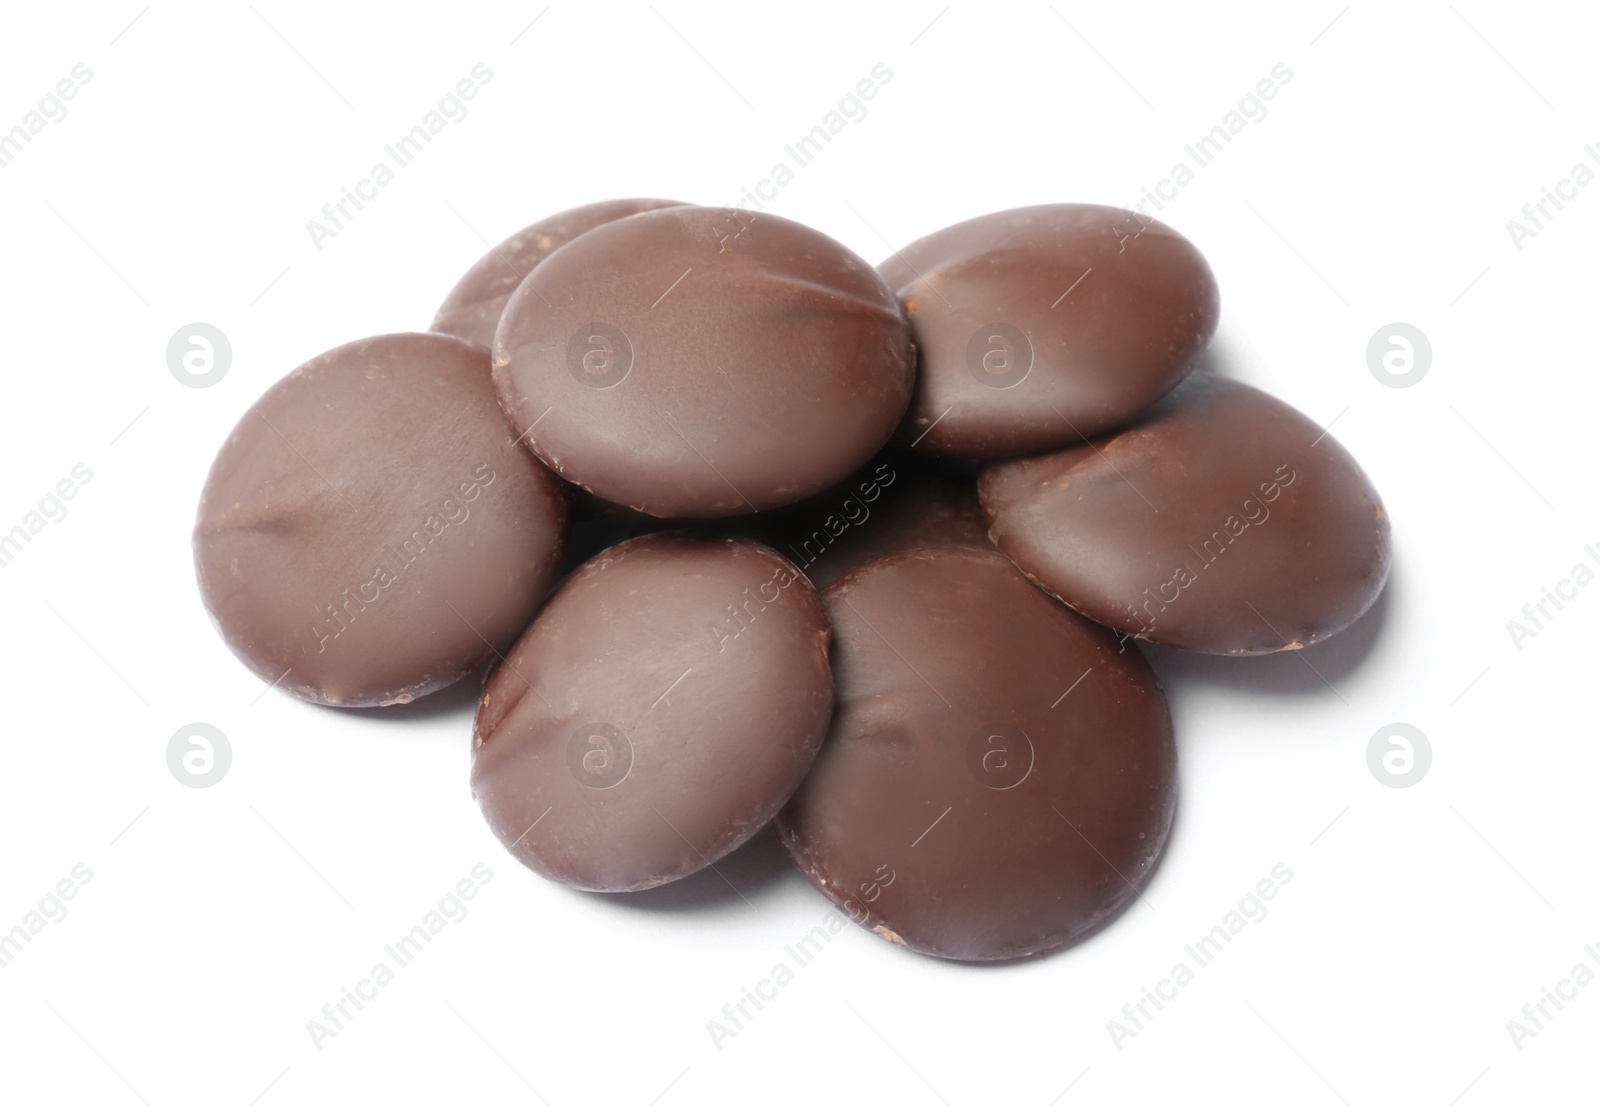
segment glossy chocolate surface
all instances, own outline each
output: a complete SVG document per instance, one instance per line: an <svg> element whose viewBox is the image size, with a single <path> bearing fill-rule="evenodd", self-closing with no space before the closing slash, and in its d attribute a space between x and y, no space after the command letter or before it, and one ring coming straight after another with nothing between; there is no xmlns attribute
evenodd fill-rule
<svg viewBox="0 0 1600 1112"><path fill-rule="evenodd" d="M573 574L487 681L474 726L472 789L493 832L525 865L555 880L591 891L629 891L653 887L698 871L737 847L773 818L812 764L833 709L828 617L814 589L789 561L754 543L662 533L627 541L598 555Z"/></svg>
<svg viewBox="0 0 1600 1112"><path fill-rule="evenodd" d="M1373 603L1385 582L1390 562L1390 526L1379 495L1350 454L1306 416L1259 390L1228 380L1195 375L1134 427L1057 453L990 465L980 478L980 493L994 542L1046 590L1092 619L1153 643L1208 653L1250 655L1305 647L1348 627Z"/></svg>
<svg viewBox="0 0 1600 1112"><path fill-rule="evenodd" d="M551 216L525 228L490 249L459 280L438 309L429 330L451 334L485 346L492 346L495 330L506 303L521 281L548 255L576 237L603 224L645 211L676 206L682 202L652 199L630 199L601 202L575 208Z"/></svg>
<svg viewBox="0 0 1600 1112"><path fill-rule="evenodd" d="M1072 943L1115 916L1134 899L1163 849L1175 807L1175 750L1165 698L1135 645L1120 651L1115 637L1040 593L999 553L945 547L892 555L861 566L834 583L823 595L834 624L838 710L816 765L780 819L779 834L800 870L853 919L890 941L939 957L979 961L1034 955Z"/></svg>
<svg viewBox="0 0 1600 1112"><path fill-rule="evenodd" d="M1167 225L1129 211L1097 205L1055 204L1004 211L962 222L918 240L884 261L880 268L907 309L919 355L918 387L897 442L934 455L1001 458L1061 448L1132 420L1178 384L1195 366L1217 328L1218 286L1196 247Z"/></svg>
<svg viewBox="0 0 1600 1112"><path fill-rule="evenodd" d="M646 213L598 227L550 255L518 289L505 310L495 341L495 375L504 406L530 447L559 474L602 498L660 517L717 517L765 510L796 502L844 479L883 446L898 424L911 393L913 373L909 326L879 273L846 248L810 228L771 215L685 206Z"/></svg>
<svg viewBox="0 0 1600 1112"><path fill-rule="evenodd" d="M488 350L453 337L416 333L380 336L343 345L309 361L270 388L245 414L217 455L202 495L193 538L201 595L230 648L264 680L310 701L346 706L404 703L461 679L518 634L544 599L565 542L568 510L559 482L515 442L492 390Z"/></svg>

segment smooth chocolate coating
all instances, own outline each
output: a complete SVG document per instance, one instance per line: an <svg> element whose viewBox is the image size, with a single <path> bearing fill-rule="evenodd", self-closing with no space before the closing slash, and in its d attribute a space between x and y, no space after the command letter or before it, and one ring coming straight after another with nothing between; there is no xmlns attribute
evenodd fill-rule
<svg viewBox="0 0 1600 1112"><path fill-rule="evenodd" d="M1249 655L1303 648L1352 624L1379 595L1390 565L1390 525L1379 496L1351 455L1306 416L1259 390L1227 380L1197 374L1135 426L1094 442L1047 455L992 465L980 477L980 497L996 544L1046 590L1090 618L1152 643L1214 654Z"/></svg>
<svg viewBox="0 0 1600 1112"><path fill-rule="evenodd" d="M716 517L770 509L800 500L844 479L882 447L899 422L911 393L913 373L908 325L882 277L845 247L802 225L766 214L685 206L650 212L599 227L550 255L518 289L505 310L495 341L495 375L505 409L535 452L560 475L601 497L659 517Z"/></svg>
<svg viewBox="0 0 1600 1112"><path fill-rule="evenodd" d="M1054 204L1003 211L959 223L910 244L879 267L907 308L919 357L918 387L897 441L933 455L999 458L1051 450L1127 423L1167 393L1193 369L1217 328L1219 291L1208 266L1194 245L1165 224L1129 211L1097 205Z"/></svg>
<svg viewBox="0 0 1600 1112"><path fill-rule="evenodd" d="M439 307L429 330L453 335L490 347L503 309L517 286L549 254L578 236L601 225L646 211L676 206L682 202L652 199L632 199L601 202L574 208L546 218L518 232L491 249L464 274Z"/></svg>
<svg viewBox="0 0 1600 1112"><path fill-rule="evenodd" d="M833 707L828 618L814 589L790 562L757 543L665 533L628 540L591 559L564 584L487 682L475 721L472 786L492 831L521 862L550 878L591 891L628 891L654 887L695 872L730 852L767 823L793 792L816 756Z"/></svg>
<svg viewBox="0 0 1600 1112"><path fill-rule="evenodd" d="M406 703L466 676L525 626L546 595L566 537L568 506L558 480L517 444L496 402L486 349L451 336L415 333L380 336L343 345L309 361L275 384L248 410L219 452L202 493L193 540L201 596L230 648L264 680L310 701L346 707Z"/></svg>
<svg viewBox="0 0 1600 1112"><path fill-rule="evenodd" d="M801 871L853 919L892 942L935 956L978 961L1038 954L1074 942L1115 916L1134 899L1164 847L1175 807L1176 758L1169 714L1159 684L1134 645L1121 652L1113 635L1047 598L998 552L948 548L916 550L871 561L834 583L823 595L834 624L838 710L814 769L779 820L779 835Z"/></svg>

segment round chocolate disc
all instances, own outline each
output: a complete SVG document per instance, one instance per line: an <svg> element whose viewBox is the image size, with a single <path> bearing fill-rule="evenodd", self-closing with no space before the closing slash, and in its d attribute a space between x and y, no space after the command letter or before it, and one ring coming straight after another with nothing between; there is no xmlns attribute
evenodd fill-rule
<svg viewBox="0 0 1600 1112"><path fill-rule="evenodd" d="M888 556L861 566L834 583L823 595L834 625L838 711L813 770L779 820L779 835L801 871L851 917L885 939L934 956L966 960L998 960L1040 953L1074 942L1115 916L1135 898L1164 847L1175 807L1176 757L1167 705L1156 679L1134 645L1121 651L1113 635L1047 598L999 553L941 547Z"/></svg>
<svg viewBox="0 0 1600 1112"><path fill-rule="evenodd" d="M1367 610L1384 585L1390 562L1390 526L1378 494L1351 455L1307 417L1259 389L1199 374L1182 385L1137 425L1092 443L1041 456L991 465L980 477L980 495L994 541L1037 583L1087 617L1153 643L1214 654L1251 655L1305 647L1341 631Z"/></svg>
<svg viewBox="0 0 1600 1112"><path fill-rule="evenodd" d="M1003 211L959 223L910 244L879 267L906 306L920 360L917 388L898 441L934 455L1002 458L1059 448L1128 422L1165 395L1194 368L1216 329L1219 308L1217 284L1195 245L1161 222L1126 210L1095 205L1053 204Z"/></svg>
<svg viewBox="0 0 1600 1112"><path fill-rule="evenodd" d="M590 204L556 214L519 231L491 249L465 273L443 301L430 327L431 331L451 334L490 347L504 306L520 282L549 254L578 236L598 226L642 212L678 205L682 202L651 199L627 199Z"/></svg>
<svg viewBox="0 0 1600 1112"><path fill-rule="evenodd" d="M600 892L652 888L695 872L729 853L767 823L794 791L815 757L833 708L828 617L814 589L791 563L757 543L662 533L629 540L594 557L564 584L487 682L475 721L472 789L493 832L528 867L568 885Z"/></svg>
<svg viewBox="0 0 1600 1112"><path fill-rule="evenodd" d="M270 388L247 412L221 448L203 490L193 540L201 595L230 648L264 680L307 700L331 705L360 706L410 702L467 675L526 626L548 590L566 536L567 500L556 478L517 444L496 402L486 348L446 335L414 333L380 336L340 346L307 362Z"/></svg>
<svg viewBox="0 0 1600 1112"><path fill-rule="evenodd" d="M753 512L792 503L844 479L885 444L906 409L913 375L909 328L893 295L875 270L840 244L802 225L769 214L677 206L602 225L555 252L530 274L508 303L495 339L495 375L505 409L535 452L559 474L603 498L660 517L714 517Z"/></svg>

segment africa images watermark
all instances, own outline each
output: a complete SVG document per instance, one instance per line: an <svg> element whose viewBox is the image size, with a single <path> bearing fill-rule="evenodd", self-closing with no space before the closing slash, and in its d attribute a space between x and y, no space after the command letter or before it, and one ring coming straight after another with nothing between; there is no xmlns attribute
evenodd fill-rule
<svg viewBox="0 0 1600 1112"><path fill-rule="evenodd" d="M177 782L187 787L201 789L214 786L226 776L232 762L232 747L226 735L216 726L203 722L194 722L179 728L169 740L165 755L169 771Z"/></svg>
<svg viewBox="0 0 1600 1112"><path fill-rule="evenodd" d="M1506 1028L1516 1050L1520 1052L1528 1040L1535 1038L1577 997L1578 993L1596 980L1596 973L1586 961L1578 961L1570 970L1567 976L1557 981L1553 990L1541 985L1536 1001L1523 1004L1521 1018L1507 1021ZM1600 946L1590 944L1585 946L1584 953L1590 959L1600 965Z"/></svg>
<svg viewBox="0 0 1600 1112"><path fill-rule="evenodd" d="M1241 514L1229 514L1219 527L1201 542L1199 549L1190 543L1189 550L1199 561L1198 568L1186 562L1175 568L1172 578L1154 588L1148 587L1142 593L1143 604L1125 604L1126 616L1140 624L1138 630L1122 637L1124 644L1128 636L1144 636L1156 627L1158 614L1180 599L1182 591L1196 583L1205 570L1217 562L1251 525L1262 525L1270 518L1271 512L1267 505L1281 496L1283 488L1292 484L1298 476L1287 462L1279 465L1270 481L1258 484L1259 500L1255 493L1242 500Z"/></svg>
<svg viewBox="0 0 1600 1112"><path fill-rule="evenodd" d="M836 512L831 512L796 545L791 542L787 547L801 571L817 562L832 545L852 527L864 524L871 516L870 504L876 501L897 479L897 474L889 464L881 463L871 476L857 484L856 493L846 496ZM728 603L725 608L728 624L717 621L710 623L709 632L720 654L728 644L751 626L768 605L778 600L782 592L799 578L785 566L757 588L746 587L740 600Z"/></svg>
<svg viewBox="0 0 1600 1112"><path fill-rule="evenodd" d="M61 479L38 500L36 508L24 514L19 524L0 534L0 567L6 567L16 559L27 545L49 525L61 523L69 513L65 502L74 499L82 486L88 485L94 478L94 472L82 463L76 463L70 470L69 474Z"/></svg>
<svg viewBox="0 0 1600 1112"><path fill-rule="evenodd" d="M68 876L64 877L37 902L36 909L25 913L18 925L0 935L0 969L13 962L25 947L51 924L58 924L68 916L66 902L73 899L95 878L92 870L81 862L72 866Z"/></svg>
<svg viewBox="0 0 1600 1112"><path fill-rule="evenodd" d="M391 544L382 555L382 561L374 568L371 577L354 588L346 588L339 598L314 610L317 620L310 623L309 632L320 653L364 612L366 607L380 601L383 591L395 584L411 564L425 555L429 546L451 526L463 524L472 514L468 503L477 499L497 476L487 464L480 464L470 476L411 532L397 544Z"/></svg>
<svg viewBox="0 0 1600 1112"><path fill-rule="evenodd" d="M1166 977L1159 979L1153 990L1142 985L1135 1001L1124 1004L1120 1017L1107 1020L1106 1028L1115 1048L1120 1051L1125 1043L1145 1030L1148 1024L1195 979L1196 971L1212 963L1249 925L1262 923L1268 916L1267 902L1275 899L1294 878L1292 870L1282 862L1272 865L1267 877L1263 878L1237 902L1236 909L1228 911L1218 923L1193 943L1184 945L1184 957L1174 964Z"/></svg>
<svg viewBox="0 0 1600 1112"><path fill-rule="evenodd" d="M1273 65L1267 76L1261 79L1206 134L1183 148L1187 158L1176 161L1166 176L1151 186L1142 186L1139 199L1122 207L1147 217L1152 216L1145 206L1152 204L1157 211L1178 197L1179 190L1195 181L1200 170L1212 163L1231 142L1251 125L1262 122L1268 115L1267 101L1275 99L1281 89L1293 80L1294 72L1282 62Z"/></svg>
<svg viewBox="0 0 1600 1112"><path fill-rule="evenodd" d="M353 188L342 185L339 198L322 206L321 221L314 219L307 222L306 228L314 248L320 252L326 240L333 238L355 218L351 206L358 212L378 197L380 189L392 183L400 170L410 164L448 126L461 122L469 113L465 102L475 98L481 89L492 81L494 73L481 61L473 66L468 76L461 79L403 136L382 148L388 160L375 162L367 176L358 180Z"/></svg>
<svg viewBox="0 0 1600 1112"><path fill-rule="evenodd" d="M838 101L837 106L824 114L820 122L792 144L785 145L783 158L774 163L767 176L758 180L754 186L743 187L739 197L724 208L742 207L764 212L763 202L774 202L780 190L795 180L798 170L808 165L840 134L850 125L859 123L869 115L866 102L875 98L882 87L891 83L895 75L885 63L879 62Z"/></svg>
<svg viewBox="0 0 1600 1112"><path fill-rule="evenodd" d="M757 979L753 989L742 985L736 998L723 1006L720 1019L707 1020L706 1029L715 1049L720 1051L726 1042L736 1037L770 1003L776 999L780 991L794 981L796 972L811 963L847 926L846 917L859 924L867 919L867 910L853 899L846 899L844 916L837 910L830 910L817 925L783 948L784 958L775 962L765 977ZM887 865L879 869L879 880L884 887L893 882L893 873L889 870L887 882L882 880Z"/></svg>
<svg viewBox="0 0 1600 1112"><path fill-rule="evenodd" d="M1521 653L1524 642L1535 637L1565 608L1565 604L1575 600L1579 590L1595 580L1596 573L1587 562L1580 561L1572 567L1568 577L1557 580L1554 591L1541 585L1537 601L1525 604L1522 609L1520 621L1515 619L1507 621L1506 628L1514 647ZM1592 544L1585 546L1584 553L1600 567L1600 551Z"/></svg>
<svg viewBox="0 0 1600 1112"><path fill-rule="evenodd" d="M1565 208L1564 202L1570 202L1578 198L1578 190L1596 180L1596 170L1583 161L1574 164L1567 176L1557 180L1554 189L1541 185L1541 196L1538 200L1525 203L1521 211L1522 221L1508 220L1506 226L1512 244L1519 253L1523 250L1526 241L1535 237ZM1584 152L1595 164L1600 165L1600 150L1593 143L1584 146Z"/></svg>
<svg viewBox="0 0 1600 1112"><path fill-rule="evenodd" d="M379 991L393 981L396 971L408 965L452 923L460 924L468 915L467 901L473 900L493 879L493 872L482 862L470 868L470 875L457 882L418 923L393 943L384 946L386 960L376 961L365 977L357 979L354 989L341 986L336 1000L323 1006L320 1019L308 1020L306 1028L316 1050L322 1050L326 1042L341 1033L360 1011L377 997Z"/></svg>
<svg viewBox="0 0 1600 1112"><path fill-rule="evenodd" d="M94 79L94 73L85 63L74 64L67 77L61 79L39 101L37 106L24 114L20 123L0 135L0 168L5 168L18 157L23 149L50 124L59 123L67 117L68 110L65 102L74 99L82 87L87 85Z"/></svg>

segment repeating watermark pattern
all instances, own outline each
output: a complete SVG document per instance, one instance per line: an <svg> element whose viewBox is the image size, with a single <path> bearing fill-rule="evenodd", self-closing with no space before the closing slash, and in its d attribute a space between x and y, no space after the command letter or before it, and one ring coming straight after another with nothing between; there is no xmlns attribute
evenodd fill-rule
<svg viewBox="0 0 1600 1112"><path fill-rule="evenodd" d="M85 64L80 62L74 65L67 76L59 80L38 102L36 107L26 112L19 123L6 132L0 133L0 169L9 166L32 141L50 125L62 122L69 115L66 102L75 98L82 87L87 86L94 79L94 72Z"/></svg>
<svg viewBox="0 0 1600 1112"><path fill-rule="evenodd" d="M970 338L967 347L967 361L970 372L977 381L989 388L1001 390L1016 386L1026 379L1032 367L1034 354L1030 338L1022 329L1005 322L995 322L977 329Z"/></svg>
<svg viewBox="0 0 1600 1112"><path fill-rule="evenodd" d="M83 886L87 886L94 878L94 872L82 862L72 865L68 876L64 877L38 900L36 908L25 913L18 924L0 936L0 969L13 962L27 945L50 925L59 923L67 917L68 911L66 904L77 896Z"/></svg>
<svg viewBox="0 0 1600 1112"><path fill-rule="evenodd" d="M1568 576L1557 581L1553 591L1541 585L1537 601L1523 605L1520 621L1515 619L1507 621L1506 628L1514 647L1521 653L1525 641L1535 638L1565 608L1565 604L1576 600L1578 591L1594 581L1596 573L1587 562L1579 561L1572 568ZM1600 567L1600 552L1591 544L1585 546L1584 553Z"/></svg>
<svg viewBox="0 0 1600 1112"><path fill-rule="evenodd" d="M714 230L718 246L719 255L738 245L749 232L757 216L748 210L725 206L719 210L719 216L723 223ZM653 309L661 303L694 268L690 267L649 307Z"/></svg>
<svg viewBox="0 0 1600 1112"><path fill-rule="evenodd" d="M1521 212L1522 220L1510 219L1505 226L1515 251L1522 252L1527 241L1535 237L1548 226L1565 207L1564 203L1576 200L1579 195L1578 191L1595 180L1596 172L1588 163L1580 162L1574 164L1567 176L1558 180L1554 188L1542 185L1540 199L1523 204ZM1585 144L1584 155L1600 166L1600 150L1593 144Z"/></svg>
<svg viewBox="0 0 1600 1112"><path fill-rule="evenodd" d="M1261 123L1268 115L1267 102L1273 100L1295 77L1286 63L1274 64L1267 76L1262 78L1203 136L1184 147L1185 158L1178 159L1165 177L1150 186L1141 187L1139 199L1121 207L1151 218L1150 205L1159 211L1178 197L1180 190L1197 179L1199 171L1211 164L1234 139L1252 125Z"/></svg>
<svg viewBox="0 0 1600 1112"><path fill-rule="evenodd" d="M326 241L335 237L350 224L367 203L377 200L380 190L395 181L399 171L410 165L433 140L450 126L461 122L468 115L467 102L475 98L493 79L494 73L481 61L473 66L468 76L461 79L407 133L383 148L386 160L375 162L366 177L359 179L353 187L341 186L339 198L323 205L320 219L309 220L305 226L313 246L320 253Z"/></svg>
<svg viewBox="0 0 1600 1112"><path fill-rule="evenodd" d="M572 736L567 747L567 762L569 770L576 780L585 787L596 790L606 790L619 784L627 777L633 766L633 749L626 733L608 723L594 722L581 727Z"/></svg>
<svg viewBox="0 0 1600 1112"><path fill-rule="evenodd" d="M462 922L468 915L467 903L479 896L482 887L491 883L494 875L487 865L478 862L470 870L470 875L457 882L418 923L393 943L384 945L385 960L375 962L364 977L358 979L353 989L341 985L337 999L323 1006L320 1018L307 1021L306 1028L315 1049L320 1052L326 1043L344 1031L349 1023L395 978L396 972L410 964L450 925Z"/></svg>
<svg viewBox="0 0 1600 1112"><path fill-rule="evenodd" d="M888 463L881 463L868 478L857 485L856 493L845 498L836 510L828 513L821 522L796 544L792 542L788 545L788 551L802 571L814 564L852 527L863 525L871 516L871 505L890 487L896 482L898 475Z"/></svg>
<svg viewBox="0 0 1600 1112"><path fill-rule="evenodd" d="M1034 765L1035 751L1030 739L1021 729L1008 725L996 724L990 726L969 741L966 747L966 764L974 778L985 787L995 790L1008 790L1019 785L1030 775Z"/></svg>
<svg viewBox="0 0 1600 1112"><path fill-rule="evenodd" d="M395 584L410 566L425 555L429 546L451 526L463 524L471 515L470 506L497 477L487 463L481 464L414 529L403 539L386 547L369 578L352 589L347 587L335 601L312 609L317 618L308 627L319 653L326 651L327 645L353 624L369 605L375 605L383 596L383 592Z"/></svg>
<svg viewBox="0 0 1600 1112"><path fill-rule="evenodd" d="M1380 728L1370 738L1366 751L1367 764L1372 775L1380 783L1392 788L1402 789L1412 787L1423 779L1431 767L1432 757L1431 745L1423 732L1413 725L1402 722L1394 722Z"/></svg>
<svg viewBox="0 0 1600 1112"><path fill-rule="evenodd" d="M1142 986L1135 1000L1124 1004L1120 1017L1107 1020L1106 1029L1115 1049L1120 1052L1126 1042L1144 1031L1168 1004L1176 1000L1181 990L1193 982L1198 970L1212 964L1249 925L1262 923L1268 916L1268 905L1295 879L1292 870L1281 862L1272 866L1268 873L1224 915L1219 922L1194 942L1184 946L1184 957L1173 964L1167 975L1157 981L1154 989Z"/></svg>
<svg viewBox="0 0 1600 1112"><path fill-rule="evenodd" d="M1506 1028L1515 1049L1521 1053L1527 1041L1535 1038L1587 987L1597 978L1594 969L1585 961L1579 961L1572 967L1567 976L1557 981L1554 989L1541 986L1536 1001L1523 1004L1521 1018L1507 1021ZM1584 954L1600 966L1600 947L1594 944L1585 945Z"/></svg>
<svg viewBox="0 0 1600 1112"><path fill-rule="evenodd" d="M875 502L898 477L892 467L885 463L878 466L871 476L857 485L857 493L846 497L836 511L829 512L819 526L799 542L798 550L792 543L788 546L797 566L803 569L815 563L851 526L864 524L871 516L870 503ZM746 587L739 599L728 603L724 609L726 621L719 619L708 624L708 629L719 653L755 623L766 607L780 599L782 590L792 586L799 578L786 565L757 587Z"/></svg>
<svg viewBox="0 0 1600 1112"><path fill-rule="evenodd" d="M221 329L207 323L197 322L180 327L170 338L166 351L167 365L173 377L185 386L198 389L210 387L221 381L231 366L231 343Z"/></svg>
<svg viewBox="0 0 1600 1112"><path fill-rule="evenodd" d="M166 749L166 761L170 772L179 783L191 788L207 788L221 781L230 769L232 756L231 746L225 734L216 726L202 722L194 722L182 727L172 735Z"/></svg>
<svg viewBox="0 0 1600 1112"><path fill-rule="evenodd" d="M714 1048L719 1051L747 1027L766 1006L776 1000L781 990L793 982L797 971L813 962L847 926L847 919L836 910L830 910L817 925L783 948L784 958L773 963L766 975L755 982L754 989L741 984L737 998L723 1005L720 1018L706 1021L706 1029ZM863 908L858 919L847 901L846 914L857 923L863 922L867 914Z"/></svg>
<svg viewBox="0 0 1600 1112"><path fill-rule="evenodd" d="M94 479L94 472L82 463L78 463L37 501L36 508L25 513L18 524L0 535L0 567L9 566L32 540L50 525L62 523L69 514L65 503L75 498L82 487L87 485Z"/></svg>
<svg viewBox="0 0 1600 1112"><path fill-rule="evenodd" d="M578 329L570 338L567 351L569 371L577 381L592 389L609 389L618 385L628 376L633 364L633 349L630 341L620 328L602 322L595 322Z"/></svg>
<svg viewBox="0 0 1600 1112"><path fill-rule="evenodd" d="M739 601L728 603L725 609L729 622L725 626L720 620L709 623L709 631L719 653L725 651L727 644L735 640L754 625L769 604L775 603L781 596L781 592L802 578L786 564L773 573L771 577L754 589L746 585Z"/></svg>
<svg viewBox="0 0 1600 1112"><path fill-rule="evenodd" d="M1431 345L1425 333L1419 328L1407 323L1397 322L1380 327L1370 339L1366 351L1367 364L1372 375L1379 383L1392 388L1404 388L1412 386L1421 381L1431 367L1432 354Z"/></svg>
<svg viewBox="0 0 1600 1112"><path fill-rule="evenodd" d="M740 207L761 211L778 197L779 191L794 181L798 171L812 162L840 134L853 124L858 124L868 116L867 102L875 98L881 89L892 82L895 75L885 63L880 62L872 66L868 76L859 80L834 108L825 113L819 122L795 142L784 146L784 157L776 161L767 175L757 181L753 187L743 187L738 198L724 207L731 210Z"/></svg>
<svg viewBox="0 0 1600 1112"><path fill-rule="evenodd" d="M1139 629L1122 637L1123 648L1128 636L1143 636L1157 627L1158 615L1180 599L1183 591L1193 586L1206 569L1214 565L1251 526L1264 524L1272 516L1268 504L1280 497L1284 488L1292 485L1298 475L1287 462L1279 465L1270 480L1259 484L1256 492L1243 499L1239 513L1230 513L1213 533L1201 541L1198 549L1191 543L1188 551L1198 560L1198 567L1186 561L1174 569L1171 579L1155 587L1147 587L1140 596L1141 602L1124 605L1128 617L1139 624Z"/></svg>
<svg viewBox="0 0 1600 1112"><path fill-rule="evenodd" d="M847 917L859 924L864 924L870 915L867 906L882 896L883 892L894 884L897 878L897 873L889 864L885 863L877 866L870 878L857 884L857 896L846 897L844 904ZM885 927L874 928L874 933L884 934Z"/></svg>

